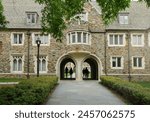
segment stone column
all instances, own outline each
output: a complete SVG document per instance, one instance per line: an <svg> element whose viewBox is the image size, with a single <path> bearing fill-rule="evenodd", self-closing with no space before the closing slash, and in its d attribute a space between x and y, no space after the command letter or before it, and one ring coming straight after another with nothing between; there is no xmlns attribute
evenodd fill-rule
<svg viewBox="0 0 150 122"><path fill-rule="evenodd" d="M76 81L82 81L83 80L82 77L82 67L81 60L79 59L77 59L76 74Z"/></svg>

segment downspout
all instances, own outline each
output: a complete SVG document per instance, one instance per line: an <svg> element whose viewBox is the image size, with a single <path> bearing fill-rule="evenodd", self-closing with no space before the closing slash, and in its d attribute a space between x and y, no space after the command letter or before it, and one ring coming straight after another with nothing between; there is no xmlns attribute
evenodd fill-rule
<svg viewBox="0 0 150 122"><path fill-rule="evenodd" d="M107 76L108 75L107 70L107 40L106 31L104 34L104 54L105 66L105 75Z"/></svg>
<svg viewBox="0 0 150 122"><path fill-rule="evenodd" d="M130 56L131 58L130 54L131 56L130 47L131 39L130 38L130 34L128 30L127 34L128 48L128 81L131 82L131 63Z"/></svg>

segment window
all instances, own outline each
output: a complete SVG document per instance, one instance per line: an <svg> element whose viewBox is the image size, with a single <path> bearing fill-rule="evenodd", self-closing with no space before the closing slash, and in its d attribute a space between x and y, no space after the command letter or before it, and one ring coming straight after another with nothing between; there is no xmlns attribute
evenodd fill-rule
<svg viewBox="0 0 150 122"><path fill-rule="evenodd" d="M144 58L142 57L134 57L132 58L133 68L136 69L143 69L144 67Z"/></svg>
<svg viewBox="0 0 150 122"><path fill-rule="evenodd" d="M139 46L137 47L141 46L144 46L144 34L132 34L131 37L131 42L132 46Z"/></svg>
<svg viewBox="0 0 150 122"><path fill-rule="evenodd" d="M91 36L88 32L76 31L74 32L70 32L67 34L68 44L90 44Z"/></svg>
<svg viewBox="0 0 150 122"><path fill-rule="evenodd" d="M38 45L36 44L36 40L39 38L41 41L41 46L49 46L50 42L50 35L49 34L45 34L33 33L32 36L32 41L34 46Z"/></svg>
<svg viewBox="0 0 150 122"><path fill-rule="evenodd" d="M79 25L80 23L81 22L87 22L88 20L88 12L83 12L79 14L78 14L73 17L73 19L79 20Z"/></svg>
<svg viewBox="0 0 150 122"><path fill-rule="evenodd" d="M123 67L123 58L121 57L112 57L111 60L111 68L114 69L122 69Z"/></svg>
<svg viewBox="0 0 150 122"><path fill-rule="evenodd" d="M81 20L82 21L87 22L88 20L88 13L86 12L81 12L83 13L79 14L79 16Z"/></svg>
<svg viewBox="0 0 150 122"><path fill-rule="evenodd" d="M119 14L119 24L123 24L124 25L129 24L129 19L128 14Z"/></svg>
<svg viewBox="0 0 150 122"><path fill-rule="evenodd" d="M108 45L111 46L125 46L125 34L108 34Z"/></svg>
<svg viewBox="0 0 150 122"><path fill-rule="evenodd" d="M11 68L12 66L11 70L12 68L12 72L17 73L22 73L23 71L23 56L12 56L12 61L11 65L12 63Z"/></svg>
<svg viewBox="0 0 150 122"><path fill-rule="evenodd" d="M23 45L24 43L24 34L22 33L12 33L11 36L11 41L12 45Z"/></svg>
<svg viewBox="0 0 150 122"><path fill-rule="evenodd" d="M47 66L47 56L40 56L39 59L39 72L42 73L47 73L47 69L48 71ZM37 58L36 56L35 65L35 72L37 72Z"/></svg>
<svg viewBox="0 0 150 122"><path fill-rule="evenodd" d="M27 24L36 24L37 22L38 14L35 12L26 12L27 18Z"/></svg>

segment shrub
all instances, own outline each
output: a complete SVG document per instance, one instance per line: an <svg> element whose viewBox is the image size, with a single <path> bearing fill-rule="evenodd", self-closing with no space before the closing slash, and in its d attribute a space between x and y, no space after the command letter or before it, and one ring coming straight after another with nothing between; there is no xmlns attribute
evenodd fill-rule
<svg viewBox="0 0 150 122"><path fill-rule="evenodd" d="M52 90L57 84L58 78L54 76L48 77L48 76L46 77L32 78L28 80L25 80L21 82L17 85L13 87L8 87L0 88L0 104L7 105L36 105L43 104L47 98L49 94Z"/></svg>
<svg viewBox="0 0 150 122"><path fill-rule="evenodd" d="M106 76L102 76L101 79L102 82L101 83L106 86L120 94L122 96L133 104L139 105L143 104L144 105L150 105L150 89L145 88L138 84L122 80L122 79L114 77Z"/></svg>

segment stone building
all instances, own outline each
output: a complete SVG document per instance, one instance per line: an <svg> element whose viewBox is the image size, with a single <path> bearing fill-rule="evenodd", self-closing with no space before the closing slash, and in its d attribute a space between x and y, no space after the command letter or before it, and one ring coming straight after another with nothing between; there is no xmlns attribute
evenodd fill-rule
<svg viewBox="0 0 150 122"><path fill-rule="evenodd" d="M150 80L150 55L149 57L150 49L150 9L146 7L145 3L132 2L130 8L126 10L119 13L117 18L115 22L108 26L105 26L101 18L101 11L97 4L94 0L86 3L84 9L83 13L79 14L80 19L72 19L70 24L69 24L64 32L64 36L62 42L57 41L49 34L41 34L41 27L40 23L42 6L36 3L32 0L5 0L3 2L5 13L6 19L10 22L5 30L0 29L0 76L3 77L12 76L21 77L27 75L29 71L29 75L36 75L37 71L37 46L36 41L39 37L41 41L40 50L39 65L40 75L57 75L60 80L65 80L69 79L76 80L99 80L100 76L105 75L110 75L117 76L125 78L131 77L132 79L145 80ZM87 78L84 77L83 72L86 67L89 73ZM68 73L72 67L73 72L72 76ZM65 70L66 66L68 68L68 72L67 77Z"/></svg>

